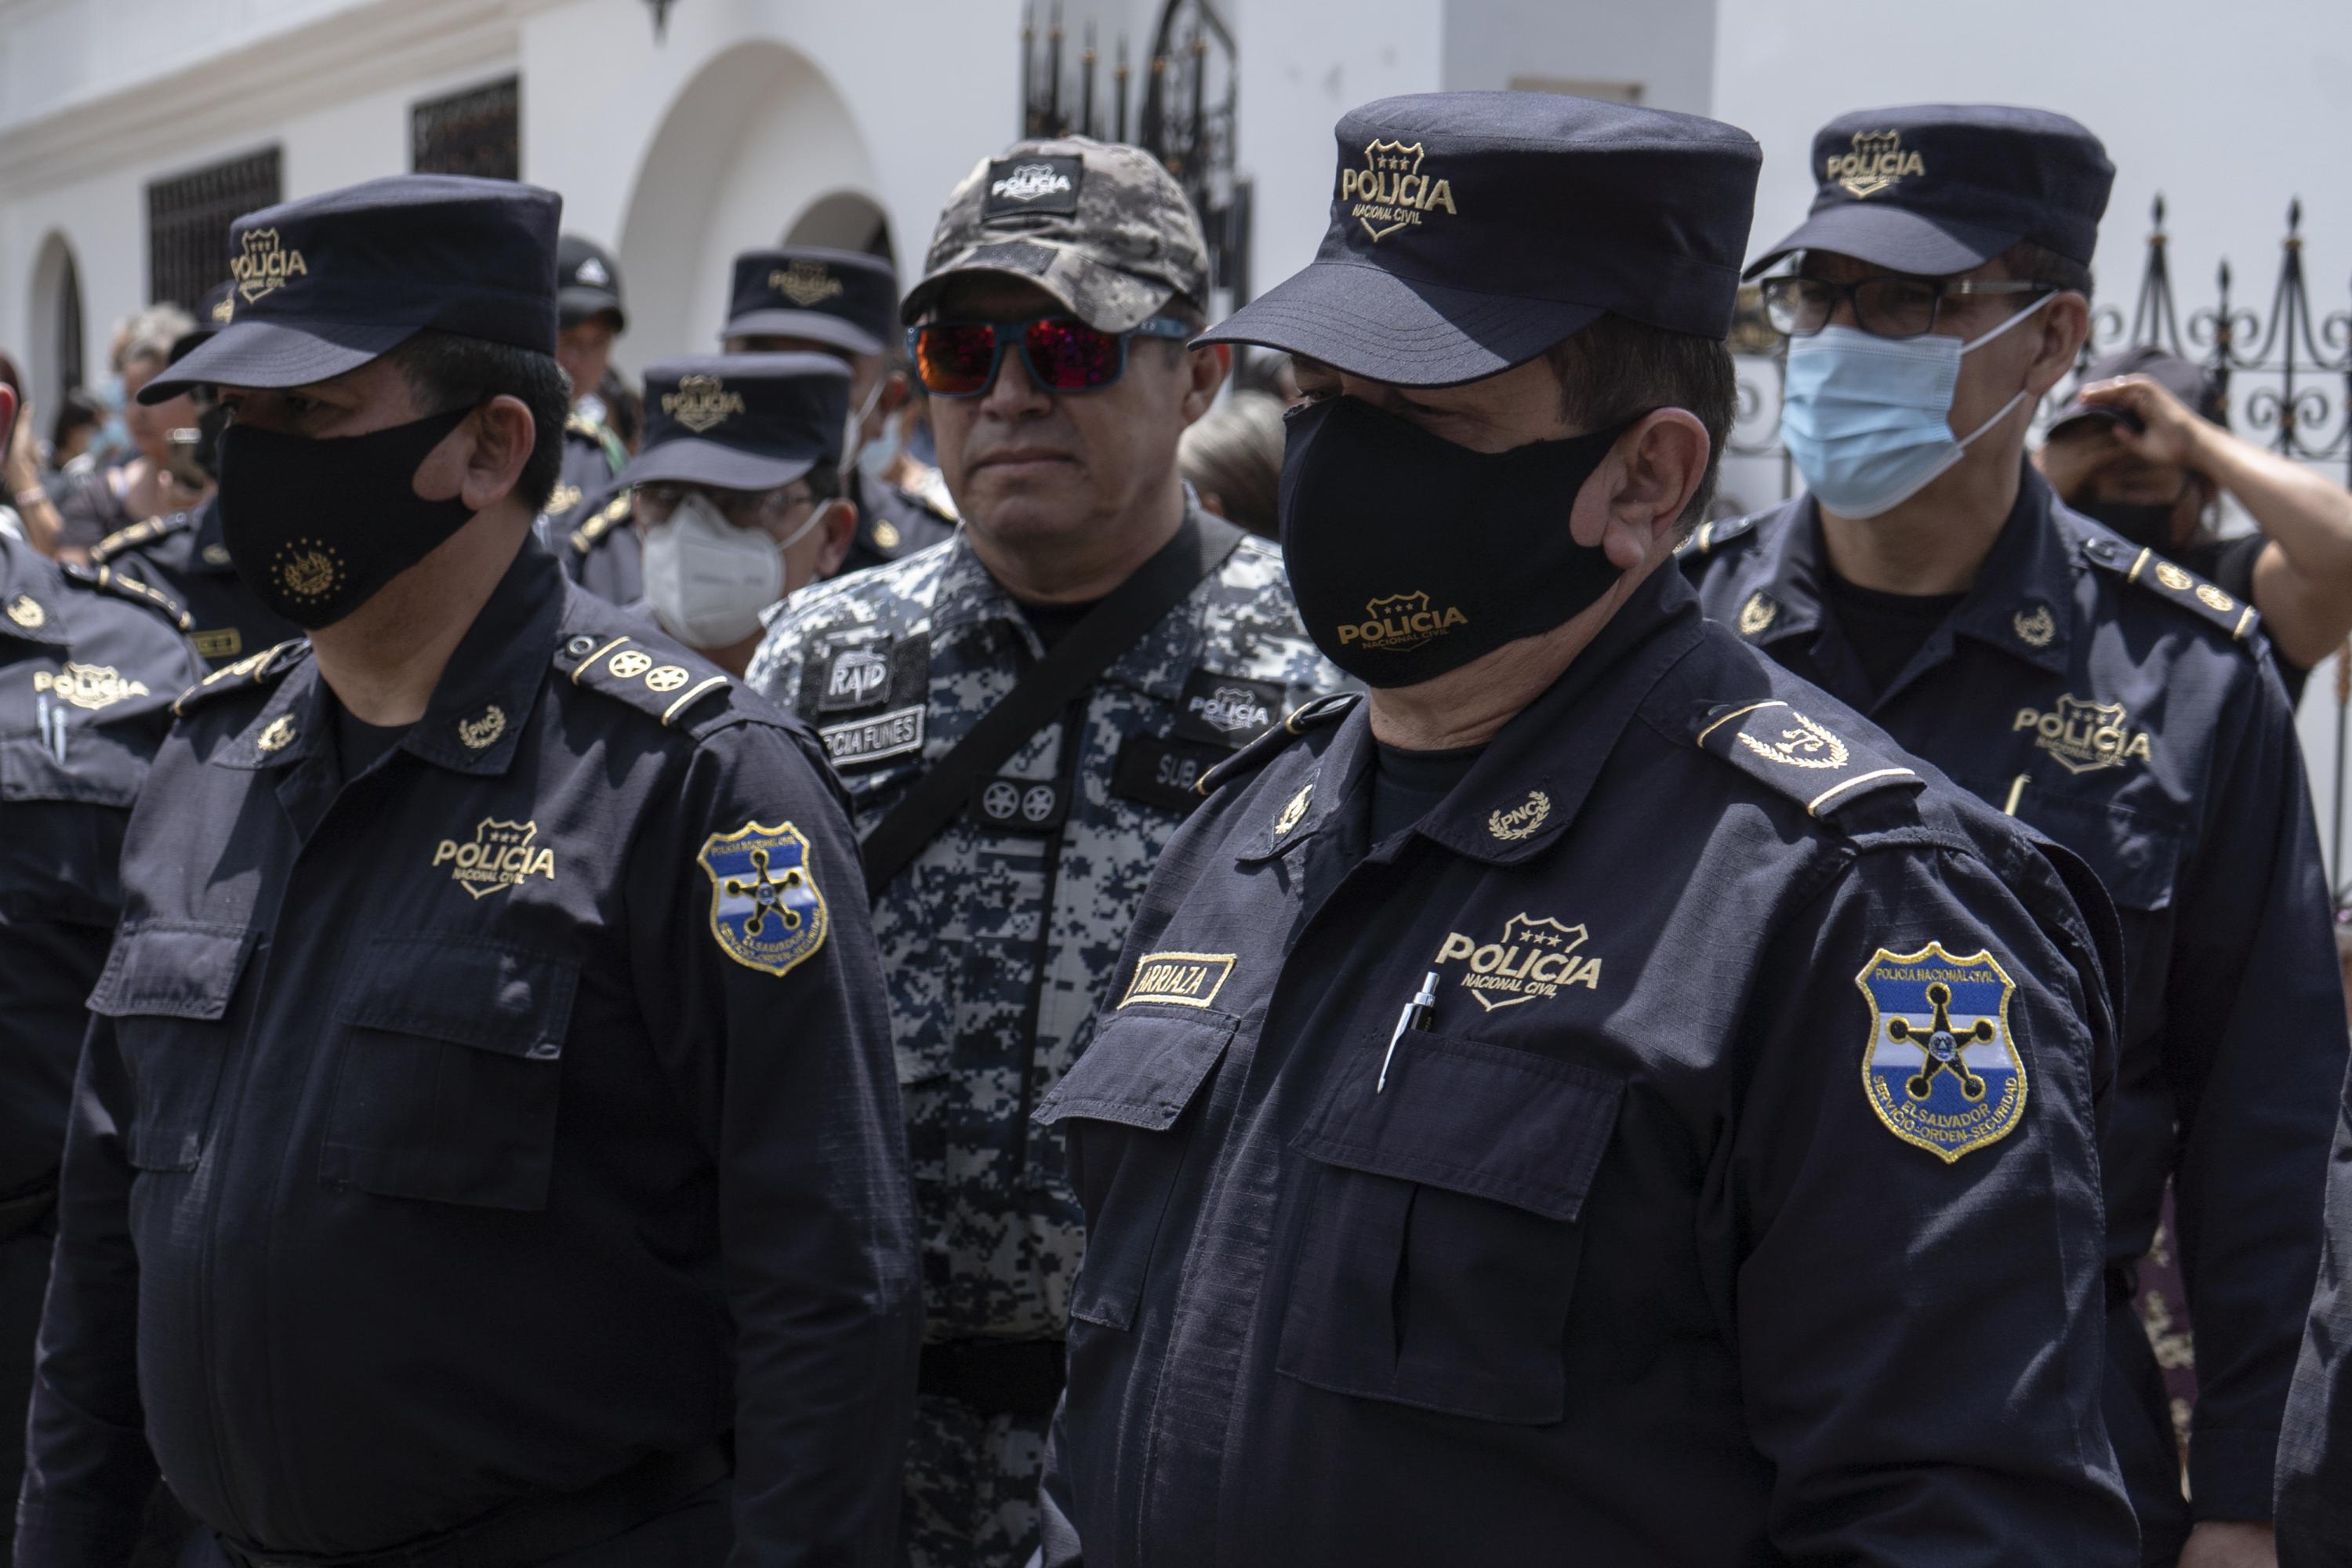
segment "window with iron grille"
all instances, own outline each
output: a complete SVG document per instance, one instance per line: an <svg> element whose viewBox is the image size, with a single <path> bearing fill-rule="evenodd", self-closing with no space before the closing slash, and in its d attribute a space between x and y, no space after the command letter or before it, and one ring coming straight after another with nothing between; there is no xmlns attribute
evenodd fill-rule
<svg viewBox="0 0 2352 1568"><path fill-rule="evenodd" d="M417 102L412 108L412 164L416 173L461 174L512 180L520 178L519 128L519 79L511 77L454 94Z"/></svg>
<svg viewBox="0 0 2352 1568"><path fill-rule="evenodd" d="M173 302L194 312L207 290L229 279L229 229L236 217L281 201L280 149L275 147L150 184L147 188L151 302Z"/></svg>

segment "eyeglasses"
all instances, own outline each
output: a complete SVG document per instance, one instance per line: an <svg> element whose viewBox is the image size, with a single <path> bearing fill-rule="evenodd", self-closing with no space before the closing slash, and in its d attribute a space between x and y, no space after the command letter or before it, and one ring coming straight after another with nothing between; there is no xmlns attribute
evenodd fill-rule
<svg viewBox="0 0 2352 1568"><path fill-rule="evenodd" d="M1874 336L1892 339L1915 338L1931 332L1938 320L1942 302L1948 297L1999 296L2057 291L2053 284L2032 281L1969 281L1887 274L1873 276L1848 284L1796 275L1767 279L1760 288L1767 320L1776 331L1791 337L1813 336L1829 324L1842 301L1849 304L1859 329Z"/></svg>
<svg viewBox="0 0 2352 1568"><path fill-rule="evenodd" d="M729 523L739 528L761 527L773 517L781 517L797 505L814 505L814 498L807 493L782 489L748 491L664 482L637 485L634 491L634 509L649 523L666 523L688 494L698 494L709 500Z"/></svg>
<svg viewBox="0 0 2352 1568"><path fill-rule="evenodd" d="M1129 339L1137 336L1181 341L1192 335L1192 328L1170 318L1153 316L1123 333L1104 332L1069 316L1046 316L1022 321L946 321L928 322L908 329L906 342L920 383L929 394L951 399L982 396L994 384L1004 353L1016 341L1028 378L1041 390L1055 395L1097 391L1118 383L1125 368Z"/></svg>

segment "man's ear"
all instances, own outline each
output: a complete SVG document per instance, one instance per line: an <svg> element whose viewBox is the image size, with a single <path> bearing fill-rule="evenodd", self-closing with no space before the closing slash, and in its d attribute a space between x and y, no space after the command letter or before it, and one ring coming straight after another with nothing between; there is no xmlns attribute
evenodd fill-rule
<svg viewBox="0 0 2352 1568"><path fill-rule="evenodd" d="M907 374L901 370L892 370L885 378L877 400L876 410L886 420L898 412L907 403L911 391Z"/></svg>
<svg viewBox="0 0 2352 1568"><path fill-rule="evenodd" d="M2082 294L2070 290L2061 291L2040 314L2041 333L2036 353L2029 368L2027 388L2036 399L2047 394L2072 372L2090 329L2089 302Z"/></svg>
<svg viewBox="0 0 2352 1568"><path fill-rule="evenodd" d="M469 510L488 510L513 491L534 448L538 435L535 420L528 405L514 396L501 395L476 410L459 428L459 434L472 432L473 441L457 493Z"/></svg>
<svg viewBox="0 0 2352 1568"><path fill-rule="evenodd" d="M1214 403L1218 394L1231 370L1232 352L1230 345L1219 343L1186 350L1187 368L1190 374L1190 383L1181 404L1182 417L1188 426L1202 417Z"/></svg>
<svg viewBox="0 0 2352 1568"><path fill-rule="evenodd" d="M859 514L856 503L843 498L828 501L826 513L819 525L822 541L815 561L815 574L820 579L829 577L842 567L854 541Z"/></svg>
<svg viewBox="0 0 2352 1568"><path fill-rule="evenodd" d="M5 453L13 437L14 426L18 407L16 392L13 387L0 384L0 454Z"/></svg>
<svg viewBox="0 0 2352 1568"><path fill-rule="evenodd" d="M1669 406L1651 412L1621 436L1579 495L1571 514L1571 531L1578 544L1603 547L1612 563L1625 571L1641 563L1672 533L1705 479L1711 447L1704 424L1686 410Z"/></svg>

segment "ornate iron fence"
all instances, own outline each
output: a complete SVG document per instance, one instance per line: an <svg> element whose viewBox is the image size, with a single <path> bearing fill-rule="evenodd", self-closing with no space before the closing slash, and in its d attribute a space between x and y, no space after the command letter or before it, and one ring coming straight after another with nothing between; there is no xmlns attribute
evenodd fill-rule
<svg viewBox="0 0 2352 1568"><path fill-rule="evenodd" d="M2266 310L2259 313L2234 297L2234 271L2226 258L2217 267L2212 304L2182 318L2176 300L2168 245L2166 202L2155 197L2140 275L2128 316L2114 302L2095 302L2093 329L2076 369L2116 349L2145 343L2200 363L2214 379L2237 431L2276 452L2309 465L2336 467L2352 484L2352 280L2346 285L2347 309L2326 312L2313 302L2302 230L2303 204L2290 201L2278 266ZM1743 292L1731 343L1739 373L1738 415L1726 454L1749 461L1747 475L1753 483L1756 459L1771 460L1783 500L1794 493L1798 477L1777 435L1786 344L1765 321L1753 285ZM2343 858L2347 764L2352 764L2352 641L2335 658L2335 740L2327 838L2331 875L2345 879ZM2046 421L2073 388L2062 384L2040 411Z"/></svg>
<svg viewBox="0 0 2352 1568"><path fill-rule="evenodd" d="M1067 68L1061 5L1055 0L1041 46L1034 12L1024 12L1021 38L1023 137L1082 135L1138 144L1160 158L1191 198L1209 247L1215 287L1228 296L1227 309L1252 297L1247 275L1252 187L1235 170L1236 58L1232 33L1209 0L1166 0L1138 84L1126 37L1118 39L1105 93L1098 92L1103 63L1092 22L1086 23L1073 79Z"/></svg>

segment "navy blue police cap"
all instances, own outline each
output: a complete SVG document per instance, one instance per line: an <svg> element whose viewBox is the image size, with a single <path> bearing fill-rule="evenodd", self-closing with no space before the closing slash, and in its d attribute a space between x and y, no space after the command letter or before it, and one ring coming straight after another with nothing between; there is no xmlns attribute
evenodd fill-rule
<svg viewBox="0 0 2352 1568"><path fill-rule="evenodd" d="M1482 379L1534 358L1607 313L1694 336L1720 340L1729 331L1761 153L1746 132L1700 117L1560 95L1521 92L1453 92L1386 98L1349 111L1336 127L1339 153L1330 224L1313 262L1207 332L1200 341L1262 343L1394 385L1437 386Z"/></svg>
<svg viewBox="0 0 2352 1568"><path fill-rule="evenodd" d="M874 255L819 247L800 247L747 251L734 258L729 317L720 337L772 336L806 340L856 354L881 354L897 335L898 292L896 272L888 261Z"/></svg>
<svg viewBox="0 0 2352 1568"><path fill-rule="evenodd" d="M626 331L626 318L622 298L622 281L617 263L608 251L583 237L567 234L560 237L557 255L559 318L561 325L567 328L609 314L616 335Z"/></svg>
<svg viewBox="0 0 2352 1568"><path fill-rule="evenodd" d="M2113 183L2114 168L2098 139L2072 118L2044 110L1990 105L1919 105L1853 112L1835 119L1814 136L1811 168L1818 188L1808 219L1748 268L1752 277L1788 255L1809 248L1834 252L1879 267L1923 277L1967 272L2025 241L2088 265Z"/></svg>
<svg viewBox="0 0 2352 1568"><path fill-rule="evenodd" d="M657 363L645 372L645 433L641 448L617 479L621 486L657 481L693 483L739 490L764 490L789 484L821 464L837 467L842 457L849 406L850 373L845 363L826 353L770 353L684 358Z"/></svg>
<svg viewBox="0 0 2352 1568"><path fill-rule="evenodd" d="M512 182L464 176L412 174L382 178L247 214L231 226L231 315L214 336L142 389L140 401L153 404L199 384L276 389L324 381L372 362L422 330L430 329L553 355L557 335L556 255L561 198L555 193Z"/></svg>

